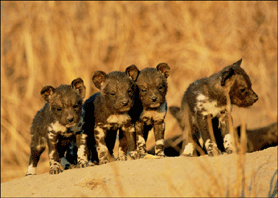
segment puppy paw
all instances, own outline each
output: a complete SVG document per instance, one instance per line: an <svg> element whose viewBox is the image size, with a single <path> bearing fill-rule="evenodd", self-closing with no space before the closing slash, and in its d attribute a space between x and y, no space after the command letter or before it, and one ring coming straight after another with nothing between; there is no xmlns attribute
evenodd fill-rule
<svg viewBox="0 0 278 198"><path fill-rule="evenodd" d="M50 169L49 173L52 174L58 174L62 172L62 171L59 166L60 165L52 165L50 168Z"/></svg>
<svg viewBox="0 0 278 198"><path fill-rule="evenodd" d="M156 156L161 157L165 157L164 151L161 151L157 153Z"/></svg>
<svg viewBox="0 0 278 198"><path fill-rule="evenodd" d="M136 151L132 151L129 153L131 158L132 159L134 160L139 158L138 152Z"/></svg>
<svg viewBox="0 0 278 198"><path fill-rule="evenodd" d="M144 149L140 149L139 148L138 153L139 158L144 158L147 154L147 153Z"/></svg>
<svg viewBox="0 0 278 198"><path fill-rule="evenodd" d="M214 147L208 151L208 156L217 156L221 154L221 151L217 148Z"/></svg>
<svg viewBox="0 0 278 198"><path fill-rule="evenodd" d="M99 165L105 164L109 163L109 160L107 159L103 159L99 161Z"/></svg>
<svg viewBox="0 0 278 198"><path fill-rule="evenodd" d="M127 160L127 156L123 155L124 156L119 156L117 159L117 161L126 161Z"/></svg>
<svg viewBox="0 0 278 198"><path fill-rule="evenodd" d="M84 162L86 161L82 162L78 162L77 167L78 168L84 168L88 167L88 162Z"/></svg>
<svg viewBox="0 0 278 198"><path fill-rule="evenodd" d="M226 151L227 154L231 154L234 153L234 150L230 148L227 148Z"/></svg>
<svg viewBox="0 0 278 198"><path fill-rule="evenodd" d="M30 173L26 173L25 177L26 176L35 175L37 174Z"/></svg>
<svg viewBox="0 0 278 198"><path fill-rule="evenodd" d="M181 156L188 157L192 157L194 156L190 153L182 153Z"/></svg>

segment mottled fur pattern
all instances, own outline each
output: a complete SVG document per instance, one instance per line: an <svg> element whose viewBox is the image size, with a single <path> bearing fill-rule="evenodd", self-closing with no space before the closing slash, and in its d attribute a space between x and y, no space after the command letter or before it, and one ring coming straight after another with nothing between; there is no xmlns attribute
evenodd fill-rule
<svg viewBox="0 0 278 198"><path fill-rule="evenodd" d="M84 134L82 130L83 118L81 109L84 96L85 98L85 87L82 78L78 78L72 81L71 85L61 85L55 89L51 86L45 86L41 91L41 96L46 102L42 109L35 115L31 128L31 152L28 169L26 175L32 175L36 174L36 169L40 156L45 149L47 144L49 152L50 174L57 174L61 172L60 163L60 159L65 156L65 152L73 141L77 141L78 154L77 162L79 167L87 167L86 140L86 134Z"/></svg>
<svg viewBox="0 0 278 198"><path fill-rule="evenodd" d="M119 137L120 141L119 150L119 160L127 160L127 149L129 149L129 153L132 158L136 158L137 154L135 142L135 128L129 113L134 104L135 92L136 87L134 83L137 77L139 71L136 66L133 66L124 72L115 71L107 74L102 71L95 71L93 78L94 85L101 91L91 96L84 104L83 107L85 114L85 122L82 129L89 135L88 145L90 152L90 161L94 161L97 156L100 165L107 163L114 158L111 158L116 138L117 132L119 129Z"/></svg>
<svg viewBox="0 0 278 198"><path fill-rule="evenodd" d="M267 126L250 130L251 129L246 129L247 141L247 148L246 152L250 153L253 152L262 150L270 147L277 146L278 144L278 138L277 123L274 123ZM174 156L178 156L183 153L182 152L182 145L183 139L182 135L176 135L176 136L169 138L165 140L165 147L164 151L166 156L172 157ZM181 115L180 108L176 106L171 106L170 108L169 106L170 113L176 118L179 125L182 130L184 130L184 126L181 125ZM238 135L240 141L242 126L237 126L239 127L234 128ZM153 147L148 151L151 155L155 153L155 147ZM200 154L196 152L195 154L200 155ZM204 144L200 144L201 146Z"/></svg>
<svg viewBox="0 0 278 198"><path fill-rule="evenodd" d="M232 153L234 149L229 131L228 114L228 104L227 95L229 98L232 105L236 105L240 107L246 107L250 106L258 100L258 97L251 87L251 82L248 75L245 72L240 66L243 59L241 59L233 64L226 67L219 72L214 74L207 78L200 79L189 85L189 86L183 96L181 104L181 109L182 121L181 125L184 126L188 134L185 134L186 141L184 145L184 150L183 154L187 156L192 156L194 151L195 144L201 136L205 145L205 149L210 156L212 156L220 153L220 150L224 150L228 153ZM212 123L215 135L219 137L220 142L213 142L209 133L208 116L212 118Z"/></svg>
<svg viewBox="0 0 278 198"><path fill-rule="evenodd" d="M159 156L164 156L164 140L165 124L164 119L166 115L167 109L166 95L168 87L167 82L167 78L169 75L170 67L165 63L159 63L156 68L146 68L140 71L136 83L138 90L137 94L136 107L136 112L133 117L135 122L137 149L140 158L144 157L147 153L146 152L146 141L150 130L153 128L156 145L155 150L155 154Z"/></svg>

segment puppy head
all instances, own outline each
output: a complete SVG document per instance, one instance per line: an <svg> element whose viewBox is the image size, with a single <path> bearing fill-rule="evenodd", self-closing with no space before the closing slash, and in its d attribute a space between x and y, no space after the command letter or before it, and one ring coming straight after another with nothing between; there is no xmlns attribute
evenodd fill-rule
<svg viewBox="0 0 278 198"><path fill-rule="evenodd" d="M134 64L126 69L126 72L115 71L108 74L102 71L96 71L93 77L93 81L95 85L100 91L102 97L102 101L112 112L119 113L123 113L128 112L134 103L135 86L134 82L136 79L139 71Z"/></svg>
<svg viewBox="0 0 278 198"><path fill-rule="evenodd" d="M236 105L240 107L246 107L250 106L258 100L258 97L256 93L252 90L252 85L249 77L245 72L240 66L242 61L242 59L240 59L240 60L233 64L224 68L221 72L221 86L224 87L229 87L229 93L231 101L231 103Z"/></svg>
<svg viewBox="0 0 278 198"><path fill-rule="evenodd" d="M161 106L165 101L165 97L167 92L168 85L167 87L167 78L169 75L170 67L165 63L159 63L156 68L146 68L140 71L139 75L137 79L136 83L139 89L139 97L141 101L144 108L157 108Z"/></svg>
<svg viewBox="0 0 278 198"><path fill-rule="evenodd" d="M60 85L59 87L55 88L51 86L45 86L41 91L41 95L44 100L50 104L50 108L54 116L59 122L61 124L67 127L72 127L76 125L78 123L81 116L81 109L86 90L83 80L80 78L76 78L78 79L73 80L71 84L72 85Z"/></svg>

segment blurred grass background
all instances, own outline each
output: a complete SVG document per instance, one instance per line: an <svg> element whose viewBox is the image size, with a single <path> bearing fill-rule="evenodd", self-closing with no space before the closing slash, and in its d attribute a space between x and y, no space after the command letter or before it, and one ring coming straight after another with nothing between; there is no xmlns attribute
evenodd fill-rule
<svg viewBox="0 0 278 198"><path fill-rule="evenodd" d="M27 169L30 151L30 128L33 117L44 103L39 91L46 85L58 86L62 84L69 84L74 78L81 77L85 82L87 89L86 98L98 91L90 80L95 70L101 70L108 72L115 70L124 71L126 67L135 63L140 70L146 67L154 67L161 62L167 62L172 69L168 79L169 89L167 96L168 106L176 105L180 106L182 96L189 84L198 79L210 75L235 62L243 57L242 66L250 77L253 84L253 89L259 96L259 100L251 107L247 109L240 109L234 106L232 114L235 126L241 123L241 119L245 119L248 129L264 126L277 121L277 2L181 2L62 2L1 2L1 182L5 182L25 175ZM166 117L166 138L181 132L174 118L168 113ZM48 155L44 151L38 166L38 174L49 172ZM149 149L154 143L151 132L147 145Z"/></svg>

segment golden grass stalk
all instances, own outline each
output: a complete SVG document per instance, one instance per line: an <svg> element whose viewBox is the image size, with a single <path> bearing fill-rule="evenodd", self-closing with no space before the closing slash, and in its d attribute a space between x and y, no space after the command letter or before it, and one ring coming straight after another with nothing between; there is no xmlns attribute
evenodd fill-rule
<svg viewBox="0 0 278 198"><path fill-rule="evenodd" d="M44 103L39 93L43 86L50 85L56 87L62 84L69 84L75 77L81 77L84 81L87 88L86 99L92 94L98 91L94 86L91 79L94 71L101 70L108 72L115 70L124 71L126 67L132 64L136 64L140 70L146 67L154 67L161 62L167 62L171 68L171 74L168 81L167 101L169 106L178 104L185 90L191 82L220 70L222 66L232 63L242 57L244 68L252 80L254 89L260 97L254 118L248 118L245 122L263 125L267 122L276 121L277 113L277 2L142 2L19 2L1 1L1 8L1 171L8 174L1 174L1 182L23 177L27 168L30 151L30 128L33 117ZM38 166L38 174L49 171L48 158L46 153L41 159ZM166 134L173 134L175 122L170 116L166 115ZM12 176L11 171L21 169L22 172Z"/></svg>

